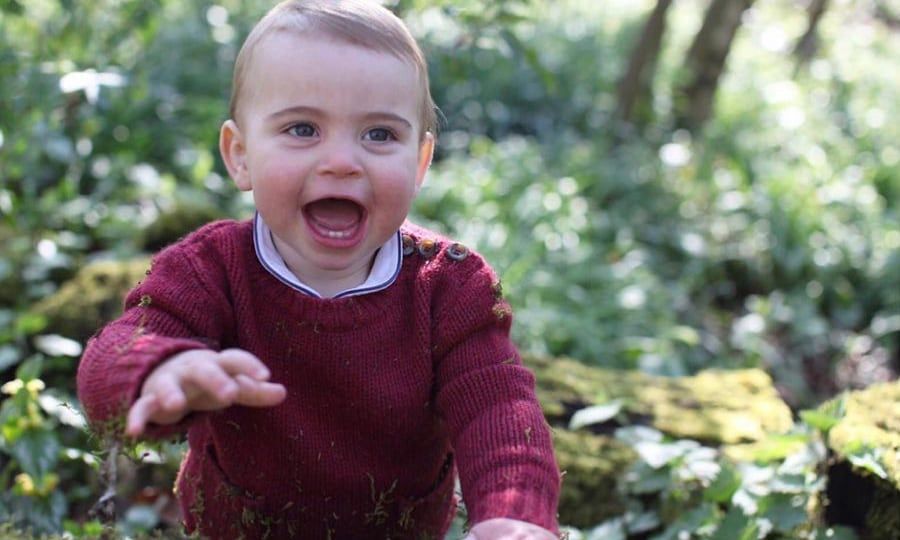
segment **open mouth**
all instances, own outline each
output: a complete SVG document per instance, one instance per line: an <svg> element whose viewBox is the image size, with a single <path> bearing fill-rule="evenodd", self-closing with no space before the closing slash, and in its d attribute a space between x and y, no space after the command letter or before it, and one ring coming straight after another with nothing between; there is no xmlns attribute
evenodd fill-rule
<svg viewBox="0 0 900 540"><path fill-rule="evenodd" d="M309 203L304 207L303 212L310 227L320 238L343 243L354 240L362 231L366 213L364 207L352 200L339 198L326 198Z"/></svg>

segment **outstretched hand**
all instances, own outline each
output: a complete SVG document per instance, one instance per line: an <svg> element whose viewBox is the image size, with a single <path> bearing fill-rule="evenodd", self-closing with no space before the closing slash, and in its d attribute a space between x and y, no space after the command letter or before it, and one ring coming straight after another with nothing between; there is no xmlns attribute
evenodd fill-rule
<svg viewBox="0 0 900 540"><path fill-rule="evenodd" d="M148 423L166 425L176 423L192 411L207 411L223 409L236 404L255 407L265 407L277 405L285 399L286 391L283 385L267 382L270 376L269 370L255 355L240 349L227 349L220 352L202 349L181 352L168 359L151 372L144 383L139 397L129 410L125 434L135 437L143 433Z"/></svg>
<svg viewBox="0 0 900 540"><path fill-rule="evenodd" d="M559 538L549 530L527 522L508 518L495 518L480 522L473 526L464 540L555 540Z"/></svg>

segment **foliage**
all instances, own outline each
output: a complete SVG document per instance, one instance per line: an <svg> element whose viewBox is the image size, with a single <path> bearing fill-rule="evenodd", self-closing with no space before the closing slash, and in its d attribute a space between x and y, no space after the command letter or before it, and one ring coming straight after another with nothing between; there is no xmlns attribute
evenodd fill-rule
<svg viewBox="0 0 900 540"><path fill-rule="evenodd" d="M38 378L42 362L42 356L36 356L19 366L15 379L4 384L0 391L9 396L0 407L0 453L4 458L5 465L0 476L3 486L13 486L0 497L0 522L8 522L17 527L30 529L39 533L57 532L70 505L91 495L91 490L76 487L86 470L81 465L93 466L96 462L93 455L84 451L84 422L79 412L56 392L47 391L44 381ZM69 461L76 466L64 467L62 461ZM64 425L76 429L63 429Z"/></svg>
<svg viewBox="0 0 900 540"><path fill-rule="evenodd" d="M840 392L895 377L900 363L900 129L888 120L899 115L897 38L851 2L834 4L822 22L823 48L807 69L796 72L783 55L804 29L804 12L793 3L757 3L738 34L716 102L716 115L703 135L672 131L668 118L681 60L702 15L703 3L691 0L673 7L655 83L654 122L642 133L613 122L615 84L650 2L398 0L385 2L405 18L427 51L434 94L446 118L437 161L415 208L416 218L474 245L499 270L516 313L515 338L524 352L577 357L588 362L667 375L689 374L706 367L762 366L773 375L785 399L796 408L810 407ZM230 187L216 153L216 135L226 109L231 67L239 43L265 5L235 0L184 2L169 0L11 0L0 3L0 373L5 393L0 408L0 517L16 529L90 536L111 528L125 535L152 528L160 512L132 499L140 483L169 487L180 448L157 452L156 476L128 459L118 489L129 494L117 524L102 525L87 514L104 489L99 466L108 456L85 433L74 395L74 370L82 345L33 308L92 260L129 258L178 237L202 218L246 215L249 202ZM753 538L768 529L775 539L788 536L800 509L821 495L821 432L827 432L830 416L820 411L803 413L805 453L731 460L718 450L679 440L626 440L646 450L630 481L620 487L635 505L627 515L582 533L587 538L610 538L652 529L658 537ZM870 449L860 447L856 464L877 474L879 461ZM195 219L160 219L187 207Z"/></svg>
<svg viewBox="0 0 900 540"><path fill-rule="evenodd" d="M842 417L840 405L805 413L810 423L797 423L791 433L775 435L738 459L729 454L728 448L712 448L689 439L671 439L655 429L642 426L623 427L616 430L615 437L632 448L638 458L622 476L618 488L627 503L625 513L586 530L568 529L570 540L648 538L652 540L727 539L816 539L831 538L854 540L858 537L851 528L826 526L823 521L823 509L826 504L824 471L830 459L822 438Z"/></svg>

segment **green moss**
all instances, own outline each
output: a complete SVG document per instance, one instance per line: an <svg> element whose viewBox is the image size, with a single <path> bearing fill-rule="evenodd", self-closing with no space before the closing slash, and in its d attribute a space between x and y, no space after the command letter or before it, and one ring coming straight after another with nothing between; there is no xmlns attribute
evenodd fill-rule
<svg viewBox="0 0 900 540"><path fill-rule="evenodd" d="M863 454L870 459L876 459L884 474L883 478L857 466L854 472L869 480L873 492L872 502L865 515L865 540L895 540L900 537L900 381L872 386L864 390L849 393L844 396L845 416L828 432L828 445L838 458L849 461L851 457Z"/></svg>
<svg viewBox="0 0 900 540"><path fill-rule="evenodd" d="M769 376L760 370L706 371L691 377L669 378L648 375L640 372L615 370L587 366L571 359L549 359L527 358L526 362L535 372L538 382L538 395L550 424L564 422L576 410L585 406L622 398L626 415L635 423L649 424L674 437L689 438L713 444L748 442L760 440L770 433L787 431L793 424L789 407L779 398Z"/></svg>
<svg viewBox="0 0 900 540"><path fill-rule="evenodd" d="M554 444L557 461L563 474L559 508L560 522L579 527L589 527L624 512L625 505L616 488L619 475L635 458L634 452L626 445L609 437L594 435L588 432L574 432L557 428L554 432Z"/></svg>
<svg viewBox="0 0 900 540"><path fill-rule="evenodd" d="M692 377L676 378L654 377L640 372L613 370L588 366L570 359L550 359L527 357L524 362L536 373L537 393L547 419L554 427L554 443L558 464L564 472L559 510L561 522L580 527L588 527L624 512L624 500L618 495L617 486L620 476L636 458L631 448L606 434L614 431L607 425L594 432L586 430L572 432L565 429L572 414L583 407L618 399L624 402L622 419L624 423L650 425L674 438L692 438L715 446L763 440L768 434L783 432L792 426L790 410L779 398L769 377L760 370L706 371Z"/></svg>
<svg viewBox="0 0 900 540"><path fill-rule="evenodd" d="M845 395L845 415L829 432L829 445L836 454L843 458L858 451L860 447L876 449L880 454L880 463L887 474L886 481L900 491L900 381L872 386L864 390L850 393Z"/></svg>
<svg viewBox="0 0 900 540"><path fill-rule="evenodd" d="M46 331L63 335L73 339L84 341L99 329L102 325L118 316L122 312L124 295L143 279L149 266L149 259L142 258L129 261L105 261L92 263L84 267L55 293L35 305L32 311L47 318L48 324Z"/></svg>
<svg viewBox="0 0 900 540"><path fill-rule="evenodd" d="M176 241L207 223L227 217L224 211L208 202L184 201L179 201L174 208L161 214L150 226L145 229L140 240L140 244L147 252L155 252Z"/></svg>

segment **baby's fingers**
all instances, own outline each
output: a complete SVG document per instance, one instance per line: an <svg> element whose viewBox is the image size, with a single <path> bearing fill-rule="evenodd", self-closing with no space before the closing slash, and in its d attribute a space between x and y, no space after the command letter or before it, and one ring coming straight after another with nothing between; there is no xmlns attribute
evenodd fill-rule
<svg viewBox="0 0 900 540"><path fill-rule="evenodd" d="M234 378L240 389L237 397L235 403L247 406L258 407L265 407L277 405L283 401L286 396L286 389L281 384L258 381L244 375L238 375Z"/></svg>
<svg viewBox="0 0 900 540"><path fill-rule="evenodd" d="M241 374L260 381L267 380L270 376L270 372L261 360L250 352L240 349L226 349L218 353L216 360L221 367L229 374L233 376Z"/></svg>
<svg viewBox="0 0 900 540"><path fill-rule="evenodd" d="M192 365L190 369L184 374L191 387L190 396L190 405L191 409L206 410L218 409L230 405L235 399L239 391L238 384L215 362L199 362Z"/></svg>
<svg viewBox="0 0 900 540"><path fill-rule="evenodd" d="M126 423L126 435L133 437L137 437L142 434L151 416L161 408L158 400L155 394L147 394L140 397L132 406L128 413Z"/></svg>

